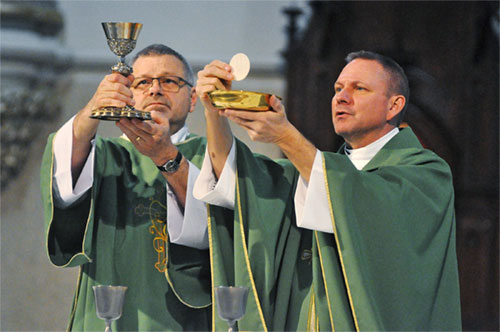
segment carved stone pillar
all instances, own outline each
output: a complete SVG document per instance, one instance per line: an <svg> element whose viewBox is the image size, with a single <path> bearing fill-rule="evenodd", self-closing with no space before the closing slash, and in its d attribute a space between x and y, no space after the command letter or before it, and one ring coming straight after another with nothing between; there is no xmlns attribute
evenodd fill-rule
<svg viewBox="0 0 500 332"><path fill-rule="evenodd" d="M51 120L59 113L60 108L57 93L58 84L62 73L69 67L70 59L63 46L60 36L63 26L63 19L57 8L56 1L16 1L2 0L0 8L2 36L1 41L1 88L0 105L1 127L1 190L5 190L10 182L15 179L21 171L30 151L30 146L43 124Z"/></svg>

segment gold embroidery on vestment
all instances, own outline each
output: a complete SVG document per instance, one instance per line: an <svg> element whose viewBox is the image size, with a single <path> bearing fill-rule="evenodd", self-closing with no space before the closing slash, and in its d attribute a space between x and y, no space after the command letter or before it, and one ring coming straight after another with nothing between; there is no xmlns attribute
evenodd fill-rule
<svg viewBox="0 0 500 332"><path fill-rule="evenodd" d="M154 266L160 273L164 273L167 267L167 253L168 237L166 220L163 221L165 213L161 213L162 211L166 211L166 207L158 201L151 199L151 204L147 208L140 204L135 208L136 214L141 215L145 212L149 214L152 225L149 228L149 232L154 235L153 244L154 249L157 253L157 261Z"/></svg>

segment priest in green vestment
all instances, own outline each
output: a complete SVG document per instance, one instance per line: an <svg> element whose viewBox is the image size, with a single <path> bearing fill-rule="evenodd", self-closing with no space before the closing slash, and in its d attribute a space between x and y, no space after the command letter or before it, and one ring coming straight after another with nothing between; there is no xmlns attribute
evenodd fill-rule
<svg viewBox="0 0 500 332"><path fill-rule="evenodd" d="M52 264L61 267L79 267L80 271L67 330L78 331L104 331L104 321L97 317L92 286L99 285L116 285L127 286L122 317L112 323L115 331L151 331L208 330L211 326L211 303L206 204L192 197L192 188L202 162L206 144L206 139L190 134L185 122L186 118L193 110L196 102L192 70L182 55L164 45L154 44L139 52L133 60L133 75L127 77L114 73L106 76L89 102L79 113L48 139L41 170L41 185L46 227L47 251ZM127 104L151 113L152 121L122 119L115 123L125 134L118 138L106 138L96 135L99 120L89 118L91 111L106 106L122 107Z"/></svg>
<svg viewBox="0 0 500 332"><path fill-rule="evenodd" d="M217 59L208 65L198 74L197 93L205 107L208 153L194 189L195 196L211 204L208 224L212 270L212 287L223 285L247 286L250 290L246 315L238 324L239 330L278 331L454 331L461 330L460 303L455 238L454 194L450 169L446 162L431 151L424 149L410 128L399 128L409 96L408 80L402 68L390 58L371 52L360 51L349 55L345 66L335 83L331 110L334 130L346 140L337 153L320 152L288 122L281 102L273 96L270 101L271 110L266 112L235 110L217 110L211 103L207 93L216 89L231 89L232 68ZM288 159L275 161L251 153L246 146L232 137L226 118L243 127L252 139L278 145ZM223 329L214 304L212 316L214 330ZM234 209L234 218L230 221L225 212Z"/></svg>

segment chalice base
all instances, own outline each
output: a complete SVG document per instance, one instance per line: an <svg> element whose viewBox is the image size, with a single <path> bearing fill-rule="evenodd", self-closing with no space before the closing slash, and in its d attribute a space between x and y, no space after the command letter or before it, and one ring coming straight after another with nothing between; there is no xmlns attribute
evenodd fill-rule
<svg viewBox="0 0 500 332"><path fill-rule="evenodd" d="M113 121L117 121L123 118L135 119L144 120L152 120L150 113L151 112L141 111L129 106L123 107L118 107L108 106L110 107L105 107L97 109L93 111L90 117L101 120Z"/></svg>

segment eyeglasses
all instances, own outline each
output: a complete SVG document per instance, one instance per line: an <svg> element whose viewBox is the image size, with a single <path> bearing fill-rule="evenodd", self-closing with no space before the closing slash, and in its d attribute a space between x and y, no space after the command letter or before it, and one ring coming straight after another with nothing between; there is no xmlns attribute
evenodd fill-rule
<svg viewBox="0 0 500 332"><path fill-rule="evenodd" d="M193 88L193 85L180 77L174 76L163 76L161 77L156 77L148 78L150 77L139 78L134 81L132 85L132 88L143 92L149 90L152 86L154 80L158 80L159 84L163 91L170 92L177 92L183 87L187 85Z"/></svg>

